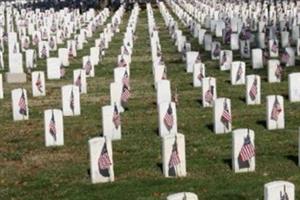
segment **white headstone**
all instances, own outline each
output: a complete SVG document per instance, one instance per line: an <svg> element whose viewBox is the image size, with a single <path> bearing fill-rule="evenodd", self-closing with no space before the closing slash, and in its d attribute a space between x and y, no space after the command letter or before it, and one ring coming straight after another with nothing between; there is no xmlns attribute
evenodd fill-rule
<svg viewBox="0 0 300 200"><path fill-rule="evenodd" d="M45 139L45 145L48 146L59 146L64 145L64 136L63 119L63 115L61 110L57 109L50 109L44 111L44 119Z"/></svg>
<svg viewBox="0 0 300 200"><path fill-rule="evenodd" d="M245 84L246 69L246 65L245 62L239 61L234 61L233 63L232 61L231 72L231 84L234 85L241 85Z"/></svg>
<svg viewBox="0 0 300 200"><path fill-rule="evenodd" d="M81 110L80 109L80 94L79 89L77 86L71 85L64 85L61 90L63 111L64 116L75 116L80 115Z"/></svg>
<svg viewBox="0 0 300 200"><path fill-rule="evenodd" d="M283 69L281 65L280 66L280 62L279 60L271 59L273 60L268 60L268 82L272 83L277 82L281 82L281 81L283 74Z"/></svg>
<svg viewBox="0 0 300 200"><path fill-rule="evenodd" d="M87 92L87 84L85 70L81 69L75 69L77 70L73 70L73 84L79 88L79 92L82 94L88 93Z"/></svg>
<svg viewBox="0 0 300 200"><path fill-rule="evenodd" d="M32 93L34 97L41 96L45 96L46 94L45 77L44 72L42 71L34 71L36 72L32 72Z"/></svg>
<svg viewBox="0 0 300 200"><path fill-rule="evenodd" d="M232 63L232 59L233 55L232 56L232 51L228 50L222 50L220 54L219 62L220 64L220 70L223 71L230 70L231 68Z"/></svg>
<svg viewBox="0 0 300 200"><path fill-rule="evenodd" d="M47 78L50 79L60 79L61 77L61 60L58 58L54 58L55 57L51 58L48 58L47 61Z"/></svg>
<svg viewBox="0 0 300 200"><path fill-rule="evenodd" d="M212 77L207 77L202 79L202 103L203 107L212 107L213 105L213 101L217 98L216 79Z"/></svg>
<svg viewBox="0 0 300 200"><path fill-rule="evenodd" d="M232 163L233 169L235 173L256 171L255 170L255 152L254 135L254 131L249 129L237 129L233 131L232 138Z"/></svg>
<svg viewBox="0 0 300 200"><path fill-rule="evenodd" d="M103 132L103 136L112 140L120 140L121 138L121 117L120 113L116 104L115 105L111 105L102 107L102 120Z"/></svg>
<svg viewBox="0 0 300 200"><path fill-rule="evenodd" d="M176 108L176 104L172 102L164 102L160 104L159 105L158 111L159 113L159 135L162 137L167 135L176 134L177 134L177 119Z"/></svg>
<svg viewBox="0 0 300 200"><path fill-rule="evenodd" d="M222 134L226 133L231 132L232 127L232 123L231 104L231 100L227 98L217 98L214 102L213 110L214 116L213 114L214 122L214 132L217 134Z"/></svg>
<svg viewBox="0 0 300 200"><path fill-rule="evenodd" d="M279 129L283 129L285 126L284 107L284 100L282 96L278 95L271 95L267 96L267 111L266 115L267 119L267 129L270 130Z"/></svg>
<svg viewBox="0 0 300 200"><path fill-rule="evenodd" d="M168 80L162 80L157 82L157 102L156 100L157 105L159 105L164 102L171 102L171 96L170 81Z"/></svg>
<svg viewBox="0 0 300 200"><path fill-rule="evenodd" d="M173 194L167 196L167 200L198 200L198 196L196 194L189 192L182 192Z"/></svg>
<svg viewBox="0 0 300 200"><path fill-rule="evenodd" d="M163 165L163 173L165 177L182 177L186 176L186 166L185 145L185 136L182 134L178 133L175 135L167 135L163 137L162 151L163 151L162 155Z"/></svg>
<svg viewBox="0 0 300 200"><path fill-rule="evenodd" d="M256 105L261 103L261 79L259 75L250 75L246 76L246 101L247 105Z"/></svg>
<svg viewBox="0 0 300 200"><path fill-rule="evenodd" d="M69 67L69 60L68 49L66 48L59 48L58 51L58 56L63 66L67 67L68 65Z"/></svg>
<svg viewBox="0 0 300 200"><path fill-rule="evenodd" d="M96 137L89 140L90 165L91 182L95 184L95 183L110 182L114 181L113 161L112 148L112 144L110 140L102 137Z"/></svg>
<svg viewBox="0 0 300 200"><path fill-rule="evenodd" d="M289 94L289 100L292 102L299 102L300 100L300 73L292 73L290 74L289 74L288 78Z"/></svg>
<svg viewBox="0 0 300 200"><path fill-rule="evenodd" d="M258 69L263 68L263 53L261 49L252 49L252 68L254 69Z"/></svg>
<svg viewBox="0 0 300 200"><path fill-rule="evenodd" d="M205 64L201 63L196 63L194 64L193 75L193 86L196 87L201 87L202 85L202 81L204 77L205 79Z"/></svg>
<svg viewBox="0 0 300 200"><path fill-rule="evenodd" d="M295 187L293 183L285 181L272 181L274 182L270 182L264 185L264 200L295 200Z"/></svg>
<svg viewBox="0 0 300 200"><path fill-rule="evenodd" d="M25 89L21 88L17 89L15 89L11 91L12 104L13 116L14 121L24 120L28 120L29 118L29 112L28 105L27 92Z"/></svg>

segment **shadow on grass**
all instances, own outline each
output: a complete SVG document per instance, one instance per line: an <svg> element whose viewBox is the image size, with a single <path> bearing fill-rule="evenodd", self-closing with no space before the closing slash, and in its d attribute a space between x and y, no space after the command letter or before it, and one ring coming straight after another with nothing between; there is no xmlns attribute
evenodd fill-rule
<svg viewBox="0 0 300 200"><path fill-rule="evenodd" d="M285 158L293 162L294 162L295 165L298 166L298 156L292 155L286 155Z"/></svg>
<svg viewBox="0 0 300 200"><path fill-rule="evenodd" d="M244 97L239 97L239 101L240 100L245 103L246 103L246 98Z"/></svg>
<svg viewBox="0 0 300 200"><path fill-rule="evenodd" d="M156 165L161 171L163 174L163 167L162 163L156 163Z"/></svg>
<svg viewBox="0 0 300 200"><path fill-rule="evenodd" d="M230 169L232 169L232 159L230 158L228 159L223 159L223 163L229 166Z"/></svg>
<svg viewBox="0 0 300 200"><path fill-rule="evenodd" d="M213 127L213 123L209 123L211 124L207 124L206 127L210 130L212 131L210 132L214 132Z"/></svg>
<svg viewBox="0 0 300 200"><path fill-rule="evenodd" d="M266 124L266 120L260 120L256 121L256 124L263 126L265 128L267 128Z"/></svg>

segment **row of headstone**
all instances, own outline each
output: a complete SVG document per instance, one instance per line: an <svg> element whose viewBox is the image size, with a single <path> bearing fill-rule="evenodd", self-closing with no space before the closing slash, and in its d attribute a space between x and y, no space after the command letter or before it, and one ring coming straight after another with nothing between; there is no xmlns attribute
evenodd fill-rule
<svg viewBox="0 0 300 200"><path fill-rule="evenodd" d="M163 60L163 55L161 50L159 37L158 32L152 10L151 4L147 4L148 27L149 31L152 54L153 67L154 83L156 87L157 97L158 116L159 132L159 136L162 137L162 159L163 173L165 177L185 177L187 173L186 170L185 141L185 136L178 132L177 128L176 99L172 99L170 82L167 78L166 64ZM165 14L161 8L160 6L160 12Z"/></svg>
<svg viewBox="0 0 300 200"><path fill-rule="evenodd" d="M123 45L121 48L121 53L118 57L117 61L118 65L114 70L114 82L110 84L110 105L104 106L102 108L103 137L97 137L89 140L90 162L90 168L92 183L106 182L110 182L114 181L114 171L112 153L113 155L112 146L112 141L121 139L121 114L124 110L123 106L126 104L130 96L130 90L129 79L131 55L133 46L134 34L136 27L139 11L140 9L136 3L129 19L126 31L124 35ZM121 18L125 10L124 5L122 5L118 10L114 16L113 22L115 27L111 30L114 32L106 31L101 35L99 40L96 40L96 46L100 49L99 53L103 55L103 49L108 48L108 44L115 32L119 31L118 25L121 23ZM91 50L91 55L93 54Z"/></svg>

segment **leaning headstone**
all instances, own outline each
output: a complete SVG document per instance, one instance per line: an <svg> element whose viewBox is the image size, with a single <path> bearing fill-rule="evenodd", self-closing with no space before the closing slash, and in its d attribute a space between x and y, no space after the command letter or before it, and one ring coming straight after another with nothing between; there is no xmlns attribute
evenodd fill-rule
<svg viewBox="0 0 300 200"><path fill-rule="evenodd" d="M227 98L217 98L214 102L213 110L214 116L213 114L214 122L214 132L217 134L222 134L226 133L231 132L232 127L232 123L231 104L231 100Z"/></svg>
<svg viewBox="0 0 300 200"><path fill-rule="evenodd" d="M167 196L167 200L198 200L198 196L196 194L189 192L182 192L173 194Z"/></svg>
<svg viewBox="0 0 300 200"><path fill-rule="evenodd" d="M256 171L255 170L255 152L254 135L254 131L249 129L237 129L233 131L232 138L232 163L233 169L235 173Z"/></svg>
<svg viewBox="0 0 300 200"><path fill-rule="evenodd" d="M267 119L267 129L270 130L279 129L283 129L285 126L284 107L284 100L282 96L278 95L271 95L267 96L267 111L266 115Z"/></svg>
<svg viewBox="0 0 300 200"><path fill-rule="evenodd" d="M247 105L256 105L261 103L261 79L259 75L248 75L246 78L246 101Z"/></svg>
<svg viewBox="0 0 300 200"><path fill-rule="evenodd" d="M212 107L213 105L214 100L217 98L216 79L212 77L207 77L202 79L202 103L203 107Z"/></svg>
<svg viewBox="0 0 300 200"><path fill-rule="evenodd" d="M88 143L89 143L90 164L90 168L91 180L93 184L97 183L110 182L114 181L114 177L112 149L112 144L110 140L102 137L97 137L90 139Z"/></svg>
<svg viewBox="0 0 300 200"><path fill-rule="evenodd" d="M27 92L25 89L21 88L17 89L15 89L11 91L12 104L13 116L13 120L15 121L24 120L28 120L29 118L29 112L28 105Z"/></svg>
<svg viewBox="0 0 300 200"><path fill-rule="evenodd" d="M44 111L44 119L45 139L45 145L48 146L59 146L64 145L64 136L63 119L63 115L61 110L57 109L50 109Z"/></svg>
<svg viewBox="0 0 300 200"><path fill-rule="evenodd" d="M160 137L162 137L166 135L170 135L178 133L177 132L177 119L176 104L173 102L164 102L160 104L159 105L158 109L159 117L159 133Z"/></svg>
<svg viewBox="0 0 300 200"><path fill-rule="evenodd" d="M43 71L34 71L36 72L32 72L32 93L34 97L41 96L45 96L46 94L45 80L45 76Z"/></svg>
<svg viewBox="0 0 300 200"><path fill-rule="evenodd" d="M234 61L236 62L232 62L231 73L231 84L234 85L241 85L245 84L246 69L246 65L245 62L239 61Z"/></svg>
<svg viewBox="0 0 300 200"><path fill-rule="evenodd" d="M264 200L295 200L295 187L293 183L285 181L272 181L274 182L270 182L264 185Z"/></svg>
<svg viewBox="0 0 300 200"><path fill-rule="evenodd" d="M300 73L293 73L289 74L288 78L289 94L289 100L292 102L299 102L300 100L300 83L299 85L300 79Z"/></svg>
<svg viewBox="0 0 300 200"><path fill-rule="evenodd" d="M71 85L64 85L61 90L62 100L63 112L64 116L75 116L80 115L80 94L79 89L77 86Z"/></svg>
<svg viewBox="0 0 300 200"><path fill-rule="evenodd" d="M116 104L115 105L111 105L102 107L102 118L103 132L103 136L112 140L120 140L121 138L121 117L120 113Z"/></svg>
<svg viewBox="0 0 300 200"><path fill-rule="evenodd" d="M178 133L174 135L167 135L163 137L162 146L162 151L163 169L163 173L165 177L182 177L186 176L186 165L185 144L185 136L182 134Z"/></svg>

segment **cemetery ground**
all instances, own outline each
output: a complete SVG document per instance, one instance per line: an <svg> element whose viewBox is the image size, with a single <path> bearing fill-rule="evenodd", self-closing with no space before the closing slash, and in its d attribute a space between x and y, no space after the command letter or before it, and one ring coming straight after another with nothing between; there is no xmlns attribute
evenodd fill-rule
<svg viewBox="0 0 300 200"><path fill-rule="evenodd" d="M246 106L245 99L245 86L231 86L229 71L223 72L218 69L218 61L211 61L209 53L202 53L206 69L206 74L217 78L217 97L229 97L232 101L233 129L242 128L252 128L255 132L256 162L256 172L235 175L231 167L231 134L215 135L212 130L212 108L202 108L200 99L201 89L192 87L192 75L185 72L185 66L169 35L159 10L155 7L154 14L158 26L162 50L168 71L168 78L171 82L173 92L177 86L179 97L179 104L177 110L179 132L184 134L186 139L187 178L163 178L161 166L161 140L157 133L158 120L155 91L153 85L151 53L146 10L140 11L136 34L137 38L134 44L130 74L132 94L128 104L128 111L122 114L122 141L113 141L113 154L115 182L93 185L90 180L89 171L88 139L102 134L101 115L101 107L109 103L109 85L113 80L113 72L122 43L123 35L130 14L126 12L121 25L121 30L113 39L102 63L95 67L95 78L88 78L88 94L81 95L81 116L71 117L64 117L65 146L46 149L44 142L44 134L43 113L46 108L61 108L61 86L72 83L73 69L81 68L81 57L89 53L89 47L94 45L94 38L78 53L77 58L71 60L70 67L66 69L66 76L63 80L53 81L47 80L47 96L35 98L31 96L31 81L21 85L4 83L5 97L0 103L0 138L0 199L150 199L164 199L167 195L175 192L188 191L196 193L200 199L229 199L234 200L263 199L263 185L274 180L285 180L294 183L296 187L296 196L300 196L300 171L298 165L298 130L300 119L300 103L288 103L288 91L287 74L299 70L300 60L296 61L296 66L287 69L282 83L267 83L267 69L251 70L250 60L246 60L247 74L259 74L262 79L262 105ZM286 128L282 130L268 131L266 127L266 96L273 94L283 95L285 99ZM28 90L30 117L29 121L13 122L12 115L10 91L21 86ZM181 24L181 28L192 43L192 50L198 50L199 46L196 39L192 38L187 29ZM39 60L38 69L46 70L45 61ZM234 53L234 60L240 60L238 53ZM102 30L103 26L93 35L97 37ZM205 52L201 46L201 52Z"/></svg>

